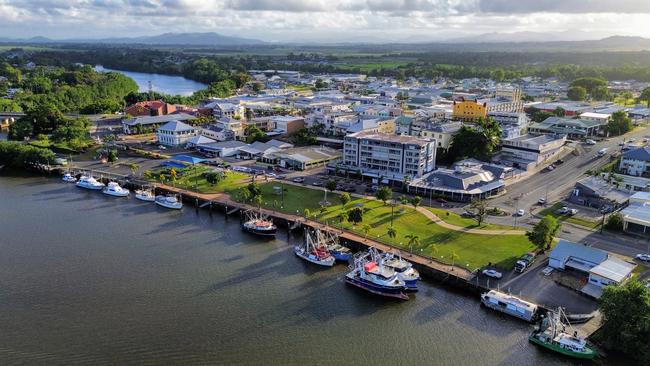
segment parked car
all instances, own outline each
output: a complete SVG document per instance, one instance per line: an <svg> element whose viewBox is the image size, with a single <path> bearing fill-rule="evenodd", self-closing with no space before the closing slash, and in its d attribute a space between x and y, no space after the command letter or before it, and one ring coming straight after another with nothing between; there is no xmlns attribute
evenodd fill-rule
<svg viewBox="0 0 650 366"><path fill-rule="evenodd" d="M584 142L588 145L596 145L596 141L592 140L593 139L589 139Z"/></svg>
<svg viewBox="0 0 650 366"><path fill-rule="evenodd" d="M278 177L277 174L271 172L269 173L265 173L266 176L272 178L276 178Z"/></svg>
<svg viewBox="0 0 650 366"><path fill-rule="evenodd" d="M520 210L517 210L515 214L517 215L515 216L524 216L525 212L523 209L518 209Z"/></svg>
<svg viewBox="0 0 650 366"><path fill-rule="evenodd" d="M578 212L578 210L576 209L569 209L568 214L572 216L577 214Z"/></svg>
<svg viewBox="0 0 650 366"><path fill-rule="evenodd" d="M324 184L320 181L315 181L311 184L314 186L321 186Z"/></svg>
<svg viewBox="0 0 650 366"><path fill-rule="evenodd" d="M305 179L304 177L296 177L291 180L295 183L302 183L306 180Z"/></svg>
<svg viewBox="0 0 650 366"><path fill-rule="evenodd" d="M636 141L635 138L630 138L628 141L628 143L634 143Z"/></svg>
<svg viewBox="0 0 650 366"><path fill-rule="evenodd" d="M482 273L485 277L486 276L499 279L502 278L502 273L492 269L486 269L482 271Z"/></svg>
<svg viewBox="0 0 650 366"><path fill-rule="evenodd" d="M166 147L162 145L160 145L159 144L158 149L162 150L166 150Z"/></svg>
<svg viewBox="0 0 650 366"><path fill-rule="evenodd" d="M557 210L556 211L557 214L567 214L569 212L569 208L566 206L564 206Z"/></svg>
<svg viewBox="0 0 650 366"><path fill-rule="evenodd" d="M468 218L472 218L476 216L475 214L469 211L465 211L461 213L461 216L464 217Z"/></svg>
<svg viewBox="0 0 650 366"><path fill-rule="evenodd" d="M559 164L557 165L562 164L564 163L564 160L561 159L557 159L559 160L556 160L554 164Z"/></svg>
<svg viewBox="0 0 650 366"><path fill-rule="evenodd" d="M555 168L556 167L552 164L546 167L548 168L545 168L549 171L553 171Z"/></svg>
<svg viewBox="0 0 650 366"><path fill-rule="evenodd" d="M550 267L545 267L542 271L542 272L544 276L548 276L553 272L554 268L549 266Z"/></svg>
<svg viewBox="0 0 650 366"><path fill-rule="evenodd" d="M637 254L636 257L636 259L647 262L650 262L650 254Z"/></svg>
<svg viewBox="0 0 650 366"><path fill-rule="evenodd" d="M546 204L546 199L542 197L543 198L539 198L538 200L538 204L542 205Z"/></svg>

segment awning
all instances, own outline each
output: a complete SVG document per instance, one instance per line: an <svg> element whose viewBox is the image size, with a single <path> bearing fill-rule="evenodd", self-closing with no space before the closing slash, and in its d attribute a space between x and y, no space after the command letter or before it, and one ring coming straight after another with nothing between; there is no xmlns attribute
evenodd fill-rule
<svg viewBox="0 0 650 366"><path fill-rule="evenodd" d="M178 156L174 156L171 160L178 162L190 164L194 165L203 162L207 160L205 159L204 159L187 155L176 155Z"/></svg>

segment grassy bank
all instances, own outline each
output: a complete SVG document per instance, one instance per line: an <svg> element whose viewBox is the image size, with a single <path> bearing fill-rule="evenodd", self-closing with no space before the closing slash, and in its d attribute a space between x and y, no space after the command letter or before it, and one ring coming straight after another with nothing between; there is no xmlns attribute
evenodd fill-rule
<svg viewBox="0 0 650 366"><path fill-rule="evenodd" d="M282 187L281 183L274 182L261 185L262 194L264 199L263 207L287 213L302 214L306 208L312 219L350 230L364 236L405 249L424 256L433 257L444 263L454 263L472 270L492 263L504 268L511 268L519 256L534 248L524 235L496 236L469 234L448 230L434 223L411 207L398 206L393 209L393 225L397 236L392 240L388 234L388 229L391 225L391 207L375 200L353 199L346 206L341 205L339 195L328 192L327 196L331 206L321 206L320 202L324 200L324 191L284 184L284 201L279 189L273 187ZM355 207L362 207L364 211L363 220L358 226L345 221L340 222L340 215ZM409 244L408 234L418 235L420 243ZM236 194L232 196L237 200Z"/></svg>
<svg viewBox="0 0 650 366"><path fill-rule="evenodd" d="M522 230L519 228L514 228L511 226L500 225L487 223L483 222L480 226L476 223L478 222L472 218L466 218L459 215L453 212L447 211L442 209L434 208L429 208L427 209L437 216L443 221L450 224L461 227L471 229L499 230Z"/></svg>
<svg viewBox="0 0 650 366"><path fill-rule="evenodd" d="M250 182L250 177L242 173L230 171L225 172L225 178L216 184L212 184L206 180L205 173L212 172L212 169L204 166L198 166L182 169L176 169L177 177L175 181L172 181L169 173L170 169L160 169L153 172L153 176L149 179L157 182L161 182L160 177L161 172L165 176L163 183L184 189L206 194L213 194L234 191Z"/></svg>

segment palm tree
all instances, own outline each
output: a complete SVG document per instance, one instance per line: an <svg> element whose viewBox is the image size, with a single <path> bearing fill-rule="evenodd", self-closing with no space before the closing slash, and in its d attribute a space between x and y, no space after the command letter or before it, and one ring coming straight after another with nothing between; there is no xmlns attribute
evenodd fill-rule
<svg viewBox="0 0 650 366"><path fill-rule="evenodd" d="M136 174L140 168L140 166L138 164L134 163L130 163L129 166L129 168L133 176L136 176Z"/></svg>
<svg viewBox="0 0 650 366"><path fill-rule="evenodd" d="M420 240L418 235L413 234L409 234L404 237L408 239L408 243L410 248L411 255L413 252L413 247L414 245L418 245L420 244Z"/></svg>
<svg viewBox="0 0 650 366"><path fill-rule="evenodd" d="M258 194L258 195L253 196L252 200L258 207L261 211L261 206L263 202L263 198L262 195Z"/></svg>
<svg viewBox="0 0 650 366"><path fill-rule="evenodd" d="M304 216L308 219L311 215L311 211L307 208L305 208L303 212Z"/></svg>
<svg viewBox="0 0 650 366"><path fill-rule="evenodd" d="M388 236L391 240L391 242L393 242L397 234L397 233L393 226L390 226L387 230L387 234Z"/></svg>
<svg viewBox="0 0 650 366"><path fill-rule="evenodd" d="M341 212L338 216L339 221L341 229L343 229L343 226L344 224L347 220L347 214L345 212Z"/></svg>
<svg viewBox="0 0 650 366"><path fill-rule="evenodd" d="M363 231L364 235L364 239L367 239L368 233L370 232L371 228L372 227L368 224L364 224L361 229Z"/></svg>
<svg viewBox="0 0 650 366"><path fill-rule="evenodd" d="M453 250L450 256L450 257L452 261L452 268L455 264L455 260L458 259L459 259L459 255L454 251ZM452 269L453 271L453 268Z"/></svg>

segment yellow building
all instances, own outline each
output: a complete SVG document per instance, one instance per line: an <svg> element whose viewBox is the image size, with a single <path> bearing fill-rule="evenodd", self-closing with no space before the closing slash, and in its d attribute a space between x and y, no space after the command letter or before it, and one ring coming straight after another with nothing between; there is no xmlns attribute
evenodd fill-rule
<svg viewBox="0 0 650 366"><path fill-rule="evenodd" d="M479 103L475 100L464 100L464 99L460 101L454 101L453 106L453 118L466 121L474 121L480 118L487 118L487 103Z"/></svg>

